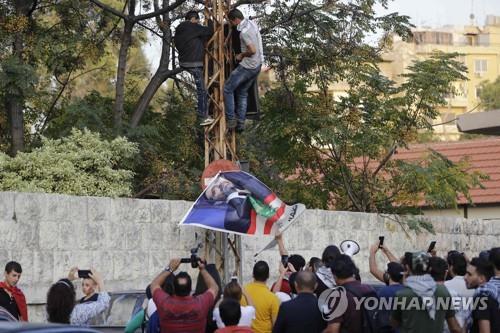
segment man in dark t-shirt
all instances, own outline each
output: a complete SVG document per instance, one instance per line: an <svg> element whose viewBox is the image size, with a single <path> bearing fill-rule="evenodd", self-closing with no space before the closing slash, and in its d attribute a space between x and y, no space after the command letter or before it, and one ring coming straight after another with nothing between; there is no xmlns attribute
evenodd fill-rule
<svg viewBox="0 0 500 333"><path fill-rule="evenodd" d="M467 267L465 278L468 289L476 289L473 304L478 304L472 312L472 325L469 333L500 332L500 310L498 301L496 299L496 294L500 294L497 290L499 288L494 288L495 284L490 282L496 277L492 278L494 271L493 267L489 261L485 258L477 257L471 260ZM483 288L488 283L490 283L490 288Z"/></svg>
<svg viewBox="0 0 500 333"><path fill-rule="evenodd" d="M323 314L325 319L329 320L325 333L337 333L341 332L358 333L363 333L363 308L357 308L356 305L362 297L370 297L377 298L377 294L371 286L363 284L354 278L358 270L354 263L350 257L346 255L341 255L332 262L332 272L336 283L340 288L340 299L346 299L347 303L340 301L335 304L328 312L331 316ZM346 305L344 312L341 308ZM320 295L320 299L324 298ZM326 292L325 290L322 294Z"/></svg>

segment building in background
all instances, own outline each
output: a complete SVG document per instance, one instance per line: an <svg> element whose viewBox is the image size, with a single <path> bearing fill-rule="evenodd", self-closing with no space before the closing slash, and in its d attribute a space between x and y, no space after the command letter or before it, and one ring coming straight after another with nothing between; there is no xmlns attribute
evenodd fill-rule
<svg viewBox="0 0 500 333"><path fill-rule="evenodd" d="M461 27L446 26L441 28L427 28L423 27L414 29L412 41L404 42L399 37L394 37L392 48L385 52L383 56L384 62L379 65L385 75L397 82L401 82L401 76L414 61L427 59L435 51L450 53L456 52L462 54L459 58L468 68L468 81L456 82L457 95L448 99L448 104L441 107L440 112L441 116L435 120L435 130L442 140L455 140L459 138L455 120L458 115L470 112L483 111L478 97L480 92L480 84L485 81L494 81L500 74L500 16L488 15L484 27L472 25ZM473 14L470 22L474 22Z"/></svg>

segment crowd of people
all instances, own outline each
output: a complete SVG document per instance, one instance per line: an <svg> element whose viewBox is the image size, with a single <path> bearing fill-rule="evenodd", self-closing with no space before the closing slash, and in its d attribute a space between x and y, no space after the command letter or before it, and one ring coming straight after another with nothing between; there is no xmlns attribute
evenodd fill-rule
<svg viewBox="0 0 500 333"><path fill-rule="evenodd" d="M181 264L181 259L171 259L168 265L145 289L148 300L143 308L128 322L125 332L216 332L297 333L302 332L347 333L439 333L443 332L464 333L500 333L500 247L481 252L477 257L468 258L461 252L449 251L444 259L438 256L435 251L406 252L399 257L394 255L387 246L377 243L371 246L369 252L369 270L373 278L362 281L354 256L342 253L336 245L327 246L320 257L313 257L307 261L299 254L289 254L284 245L283 235L276 235L281 260L278 279L269 284L270 268L267 262L259 261L254 264L252 273L253 281L242 286L236 277L223 286L215 266L198 259L199 276L195 287L188 272L177 272ZM72 267L67 277L54 283L47 293L46 313L48 322L88 326L94 317L109 308L110 296L105 290L101 274L91 269L81 282L84 297L77 301L74 284L81 271ZM0 284L0 310L17 320L28 321L26 300L21 290L16 287L22 273L21 264L9 261L5 268L5 279ZM381 253L387 263L383 269L377 265Z"/></svg>

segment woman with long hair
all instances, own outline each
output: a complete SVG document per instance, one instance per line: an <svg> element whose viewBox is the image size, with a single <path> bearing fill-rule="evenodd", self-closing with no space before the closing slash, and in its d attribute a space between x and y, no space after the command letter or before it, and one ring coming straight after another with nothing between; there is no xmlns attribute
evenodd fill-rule
<svg viewBox="0 0 500 333"><path fill-rule="evenodd" d="M75 306L75 299L76 295L74 287L72 283L69 279L61 279L51 286L47 294L47 298L46 309L48 317L48 322L57 323L69 324L70 320L71 314Z"/></svg>

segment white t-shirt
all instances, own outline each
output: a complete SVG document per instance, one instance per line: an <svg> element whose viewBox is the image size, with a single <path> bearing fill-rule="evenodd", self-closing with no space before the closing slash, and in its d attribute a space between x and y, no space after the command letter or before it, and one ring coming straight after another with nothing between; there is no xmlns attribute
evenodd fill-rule
<svg viewBox="0 0 500 333"><path fill-rule="evenodd" d="M467 289L466 283L464 277L465 276L456 276L449 280L444 282L446 288L454 290L460 297L473 297L474 293L474 289Z"/></svg>
<svg viewBox="0 0 500 333"><path fill-rule="evenodd" d="M456 303L463 305L469 303L463 298L473 297L474 293L474 289L467 289L466 283L464 277L465 276L456 276L450 280L444 282L444 284L453 299L462 298L462 301ZM471 315L471 310L461 307L455 309L455 317L462 328L466 327ZM450 331L445 321L443 333L449 333Z"/></svg>
<svg viewBox="0 0 500 333"><path fill-rule="evenodd" d="M239 322L237 326L245 326L250 327L252 323L253 319L255 319L255 308L252 306L241 306L241 317ZM219 308L218 307L214 309L213 314L213 320L215 320L218 328L224 328L225 326L220 316Z"/></svg>
<svg viewBox="0 0 500 333"><path fill-rule="evenodd" d="M152 298L150 299L149 299L147 307L147 315L149 319L153 314L153 313L157 311L157 307Z"/></svg>

